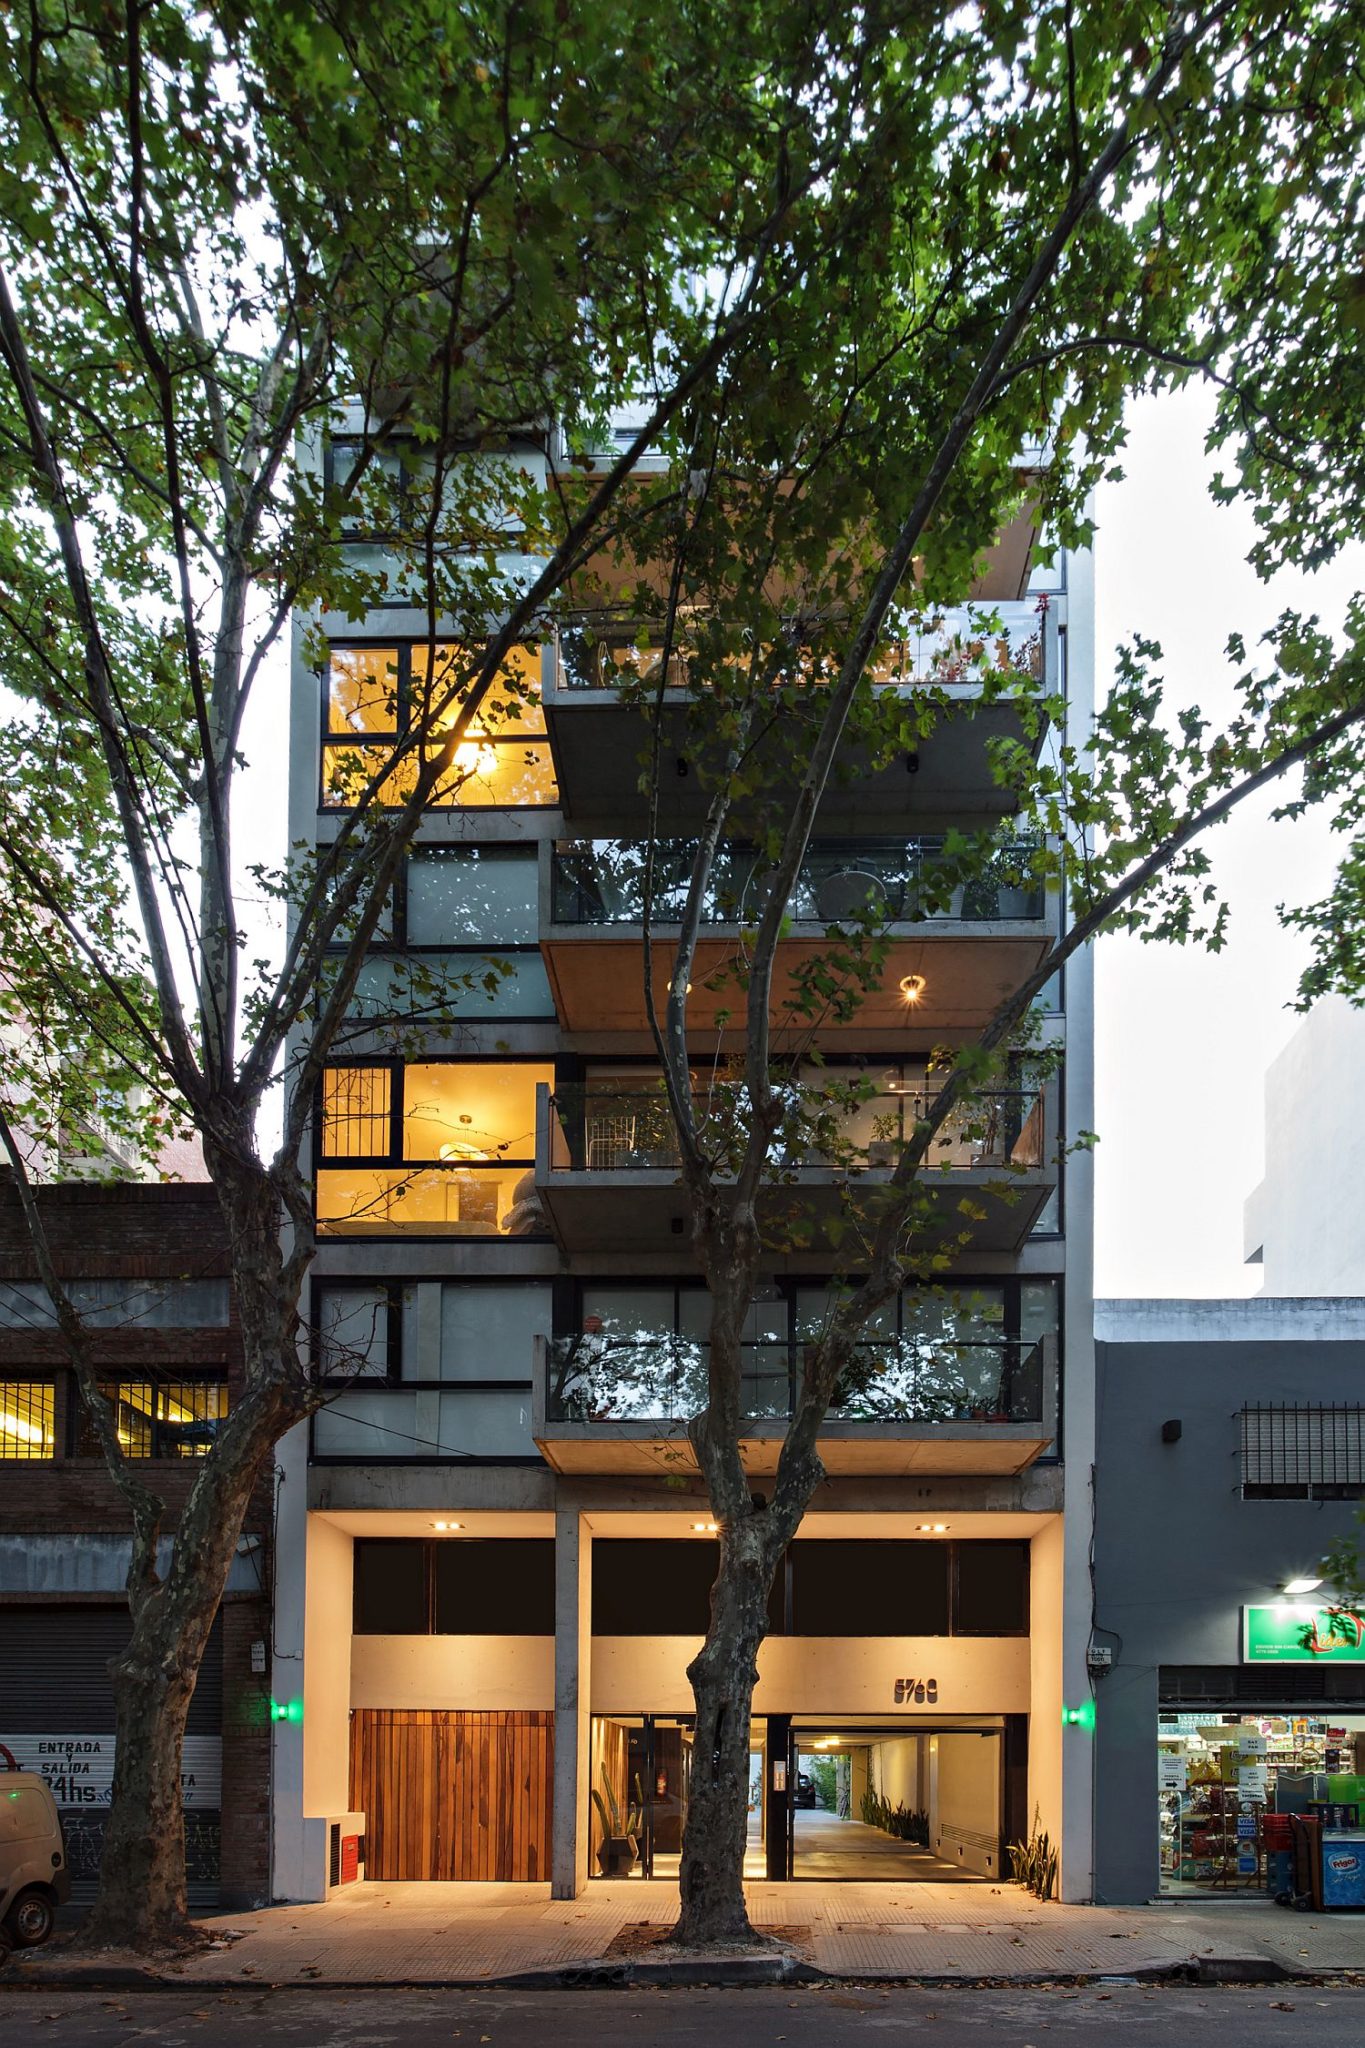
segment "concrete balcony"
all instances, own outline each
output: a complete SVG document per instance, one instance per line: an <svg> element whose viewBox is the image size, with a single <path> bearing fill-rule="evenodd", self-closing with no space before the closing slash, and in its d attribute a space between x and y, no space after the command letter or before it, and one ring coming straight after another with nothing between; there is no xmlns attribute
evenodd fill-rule
<svg viewBox="0 0 1365 2048"><path fill-rule="evenodd" d="M820 1458L831 1476L975 1475L1006 1476L1022 1472L1046 1451L1055 1438L1057 1370L1053 1339L940 1342L903 1337L866 1342L828 1413L819 1438ZM706 1403L706 1343L672 1333L634 1332L537 1341L532 1432L545 1459L557 1472L577 1474L693 1474L699 1469L686 1424ZM742 1447L746 1471L772 1475L801 1377L803 1345L761 1342L745 1346L744 1396L747 1421Z"/></svg>
<svg viewBox="0 0 1365 2048"><path fill-rule="evenodd" d="M659 1252L686 1240L688 1214L674 1130L663 1093L573 1088L551 1091L538 1089L535 1181L537 1201L557 1241L566 1253L597 1251ZM997 1092L948 1122L935 1140L919 1184L931 1207L929 1230L944 1244L968 1229L972 1252L1013 1253L1022 1245L1056 1183L1055 1149L1044 1094L1036 1089ZM760 1200L760 1214L774 1246L819 1251L846 1241L850 1226L873 1226L903 1143L926 1099L899 1092L862 1103L829 1155L810 1148L778 1153ZM723 1161L728 1136L724 1116L699 1102L697 1116L703 1142Z"/></svg>
<svg viewBox="0 0 1365 2048"><path fill-rule="evenodd" d="M899 1041L911 1021L930 1034L980 1030L1007 991L1036 969L1055 933L1056 899L1018 880L1029 864L1027 846L1002 846L998 871L966 886L953 880L941 835L813 841L792 896L789 936L779 943L773 1007L778 1016L798 994L805 965L828 950L830 925L855 932L864 921L890 941L877 988L864 992L854 1014L842 1021L833 1009L829 1021L853 1044L857 1033L878 1044ZM640 1034L648 1030L643 973L647 841L582 839L542 846L541 947L561 1026L575 1033ZM689 1006L689 1026L710 1036L724 1027L724 1012L742 1018L743 998L729 965L743 960L743 933L755 924L764 904L765 869L754 851L727 844L720 852L703 914ZM686 897L692 855L686 840L656 843L651 881L654 995L661 1010L666 999L673 945ZM921 985L912 1020L903 987L912 976Z"/></svg>
<svg viewBox="0 0 1365 2048"><path fill-rule="evenodd" d="M1006 659L1035 680L1040 698L1056 690L1060 673L1056 614L1020 600L996 605L1002 631L984 636L963 615L947 614L941 628L907 641L881 686L910 698L930 687L945 692L955 707L911 753L873 771L865 748L851 740L840 753L820 814L827 828L912 819L914 823L1009 816L1014 794L996 781L991 766L991 743L1002 738L1039 745L1042 733L1029 737L1017 702L984 702L981 673ZM664 675L661 650L640 650L634 625L604 623L588 633L565 633L546 650L542 673L543 706L563 812L573 822L643 823L650 814L650 795L641 789L641 756L650 732L639 703L626 700L643 685L660 714L661 812L683 824L700 819L707 807L709 774L716 759L693 714L693 683L684 653L674 653ZM768 786L781 788L789 740L778 720L756 749Z"/></svg>

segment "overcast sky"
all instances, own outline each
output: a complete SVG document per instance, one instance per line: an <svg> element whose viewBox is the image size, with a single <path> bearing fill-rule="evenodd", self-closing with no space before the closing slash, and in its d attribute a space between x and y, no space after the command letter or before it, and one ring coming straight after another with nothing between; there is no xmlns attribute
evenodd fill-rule
<svg viewBox="0 0 1365 2048"><path fill-rule="evenodd" d="M1121 937L1102 941L1097 962L1097 1151L1096 1291L1099 1296L1230 1296L1260 1292L1261 1269L1242 1264L1242 1203L1263 1172L1263 1081L1266 1068L1298 1024L1289 1005L1308 949L1277 923L1276 903L1311 901L1327 888L1334 849L1326 818L1271 824L1272 800L1245 809L1209 843L1234 911L1231 940L1223 953L1145 946ZM1223 649L1229 631L1240 630L1250 644L1288 606L1338 624L1352 589L1365 584L1365 549L1319 576L1284 575L1265 586L1245 564L1255 530L1246 514L1212 504L1203 441L1210 409L1204 394L1192 391L1136 405L1124 482L1101 493L1096 551L1098 694L1103 693L1115 643L1139 630L1163 645L1171 700L1226 714L1231 701Z"/></svg>

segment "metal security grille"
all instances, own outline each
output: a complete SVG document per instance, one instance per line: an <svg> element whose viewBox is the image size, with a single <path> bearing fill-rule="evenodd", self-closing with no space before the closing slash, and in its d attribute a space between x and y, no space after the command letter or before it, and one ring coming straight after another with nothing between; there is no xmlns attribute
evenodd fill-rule
<svg viewBox="0 0 1365 2048"><path fill-rule="evenodd" d="M1159 1705L1171 1709L1205 1707L1232 1710L1253 1706L1267 1710L1310 1706L1315 1703L1356 1710L1365 1707L1365 1669L1358 1666L1334 1670L1315 1666L1256 1666L1244 1667L1160 1667L1158 1675Z"/></svg>
<svg viewBox="0 0 1365 2048"><path fill-rule="evenodd" d="M323 1077L323 1153L325 1157L344 1158L388 1157L393 1145L391 1122L391 1074L386 1067L339 1067L326 1070Z"/></svg>
<svg viewBox="0 0 1365 2048"><path fill-rule="evenodd" d="M1241 1475L1243 1499L1345 1499L1365 1496L1365 1409L1358 1405L1307 1406L1263 1404L1245 1407L1241 1413Z"/></svg>
<svg viewBox="0 0 1365 2048"><path fill-rule="evenodd" d="M53 1380L0 1380L0 1460L51 1460L55 1455L55 1393Z"/></svg>

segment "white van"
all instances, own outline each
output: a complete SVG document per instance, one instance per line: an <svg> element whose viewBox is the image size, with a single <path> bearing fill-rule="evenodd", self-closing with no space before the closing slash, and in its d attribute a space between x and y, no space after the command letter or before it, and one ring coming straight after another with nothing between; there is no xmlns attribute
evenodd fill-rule
<svg viewBox="0 0 1365 2048"><path fill-rule="evenodd" d="M53 1929L56 1907L69 1897L70 1883L59 1816L50 1788L39 1775L19 1770L11 1753L0 1744L0 1839L0 1927L9 1944L17 1948L33 1947L47 1940Z"/></svg>

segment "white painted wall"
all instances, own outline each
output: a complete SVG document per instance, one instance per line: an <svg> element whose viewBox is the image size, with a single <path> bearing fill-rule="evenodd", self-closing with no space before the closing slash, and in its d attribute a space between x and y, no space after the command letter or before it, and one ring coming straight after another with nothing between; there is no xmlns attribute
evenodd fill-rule
<svg viewBox="0 0 1365 2048"><path fill-rule="evenodd" d="M356 1635L350 1643L349 1703L352 1707L429 1709L452 1711L550 1711L554 1704L553 1639L547 1636L398 1636Z"/></svg>
<svg viewBox="0 0 1365 2048"><path fill-rule="evenodd" d="M942 1860L987 1876L999 1876L1001 1738L995 1734L987 1735L946 1733L929 1738L930 1765L929 1780L930 1846Z"/></svg>
<svg viewBox="0 0 1365 2048"><path fill-rule="evenodd" d="M307 1528L307 1603L304 1637L303 1709L303 1809L305 1818L344 1814L349 1808L349 1724L353 1581L353 1539L321 1516L310 1515Z"/></svg>
<svg viewBox="0 0 1365 2048"><path fill-rule="evenodd" d="M904 1718L907 1723L951 1715L989 1715L1029 1711L1030 1647L1027 1638L976 1638L880 1639L771 1637L761 1645L754 1713L873 1713ZM685 1667L701 1648L701 1637L593 1637L591 1710L595 1713L688 1713L694 1705ZM897 1677L931 1678L938 1680L937 1704L895 1705L894 1690Z"/></svg>
<svg viewBox="0 0 1365 2048"><path fill-rule="evenodd" d="M1244 1205L1245 1256L1260 1254L1265 1296L1357 1296L1365 1294L1365 1207L1359 1199L1358 1174L1349 1135L1357 1131L1365 1114L1365 1014L1337 995L1321 998L1266 1072L1264 1087L1265 1177Z"/></svg>
<svg viewBox="0 0 1365 2048"><path fill-rule="evenodd" d="M1031 1542L1031 1694L1026 1831L1032 1831L1036 1812L1039 1828L1047 1831L1055 1843L1063 1839L1063 1660L1062 1647L1063 1571L1066 1555L1063 1526L1058 1520L1044 1522ZM1082 1729L1068 1732L1069 1736L1091 1740Z"/></svg>
<svg viewBox="0 0 1365 2048"><path fill-rule="evenodd" d="M910 1812L920 1808L921 1751L928 1738L909 1736L875 1744L870 1747L870 1777L875 1788L894 1807L902 1803ZM859 1817L856 1800L852 1817Z"/></svg>

